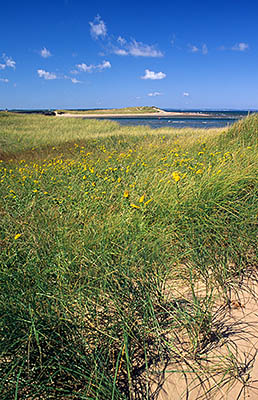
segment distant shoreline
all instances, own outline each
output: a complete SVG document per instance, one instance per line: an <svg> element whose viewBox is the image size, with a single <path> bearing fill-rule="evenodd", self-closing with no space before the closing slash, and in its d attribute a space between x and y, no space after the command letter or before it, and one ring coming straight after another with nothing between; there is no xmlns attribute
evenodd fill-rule
<svg viewBox="0 0 258 400"><path fill-rule="evenodd" d="M182 119L187 120L224 120L238 120L243 118L250 114L257 113L258 110L189 110L178 110L168 109L163 110L156 107L126 107L128 108L116 109L77 109L79 110L52 109L24 110L20 109L6 110L0 110L1 114L3 112L23 114L41 114L51 116L70 118L97 119L104 119L115 120L120 119L137 120L141 119L146 120L150 119L155 120L169 119L174 120L178 120Z"/></svg>
<svg viewBox="0 0 258 400"><path fill-rule="evenodd" d="M96 114L82 114L66 113L60 114L56 113L56 116L61 118L65 117L74 118L86 118L90 119L99 118L151 118L162 118L166 117L177 118L183 117L184 118L216 118L220 119L222 117L215 117L211 114L198 112L170 112L160 111L162 112L150 113L138 113L130 114L126 113L124 114L114 113L106 114L102 113Z"/></svg>

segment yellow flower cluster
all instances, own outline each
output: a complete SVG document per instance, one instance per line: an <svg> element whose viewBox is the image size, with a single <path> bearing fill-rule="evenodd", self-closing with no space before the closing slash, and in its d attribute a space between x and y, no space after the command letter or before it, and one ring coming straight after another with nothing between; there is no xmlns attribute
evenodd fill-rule
<svg viewBox="0 0 258 400"><path fill-rule="evenodd" d="M60 154L54 158L46 159L36 162L23 159L18 162L12 160L0 164L0 180L4 188L4 198L14 201L19 201L24 197L24 193L38 201L51 201L63 207L67 200L83 201L87 198L101 202L113 201L121 202L121 198L131 200L122 202L123 206L128 206L135 209L140 209L147 206L153 201L155 189L164 184L173 185L178 190L190 179L200 179L205 174L216 175L222 173L224 165L232 159L231 153L227 152L223 154L219 151L210 152L204 143L190 153L183 148L176 141L169 146L165 142L167 137L163 136L158 141L140 146L135 145L122 151L116 150L109 150L107 146L95 143L96 149L90 153L87 148L76 143L68 150L72 152L69 157ZM126 141L119 141L126 149ZM54 148L57 155L59 150Z"/></svg>

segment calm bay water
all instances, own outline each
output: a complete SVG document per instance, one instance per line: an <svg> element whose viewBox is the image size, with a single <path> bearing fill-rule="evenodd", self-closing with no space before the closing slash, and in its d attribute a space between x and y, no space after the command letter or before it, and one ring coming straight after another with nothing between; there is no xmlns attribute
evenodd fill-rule
<svg viewBox="0 0 258 400"><path fill-rule="evenodd" d="M106 118L111 120L116 121L122 126L128 126L147 125L154 129L166 127L179 128L202 128L206 129L211 128L219 128L228 126L243 118L248 115L249 111L213 111L191 110L186 110L189 112L198 112L205 113L211 115L203 118L199 117L178 117L174 118L168 117L151 117L129 118L120 117L116 118ZM165 111L173 111L182 112L182 110L169 109L165 109Z"/></svg>
<svg viewBox="0 0 258 400"><path fill-rule="evenodd" d="M111 120L116 121L122 126L132 126L145 125L149 126L154 129L166 127L179 128L187 128L185 127L194 128L215 128L224 127L232 124L239 119L223 119L207 118L203 119L199 118L168 118L162 117L160 118L110 118Z"/></svg>

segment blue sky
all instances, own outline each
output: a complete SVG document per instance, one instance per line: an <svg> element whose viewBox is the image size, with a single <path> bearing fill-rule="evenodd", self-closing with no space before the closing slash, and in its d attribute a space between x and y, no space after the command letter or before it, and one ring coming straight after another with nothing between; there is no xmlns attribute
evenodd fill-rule
<svg viewBox="0 0 258 400"><path fill-rule="evenodd" d="M0 25L0 108L91 108L154 105L166 108L213 108L258 109L258 30L257 25L258 1L224 1L159 1L133 0L127 2L97 0L93 2L78 0L13 1L1 3Z"/></svg>

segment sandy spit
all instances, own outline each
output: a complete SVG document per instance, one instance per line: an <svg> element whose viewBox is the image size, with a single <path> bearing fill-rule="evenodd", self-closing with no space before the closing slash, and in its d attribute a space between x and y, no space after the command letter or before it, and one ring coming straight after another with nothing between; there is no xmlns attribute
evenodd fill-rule
<svg viewBox="0 0 258 400"><path fill-rule="evenodd" d="M192 118L209 118L213 116L210 114L194 112L165 112L161 111L163 112L152 113L148 113L122 114L87 114L73 114L69 113L59 114L56 113L56 116L61 118L65 117L82 118L143 118L147 117L149 118L153 117L157 118L164 117L179 118L177 117Z"/></svg>

